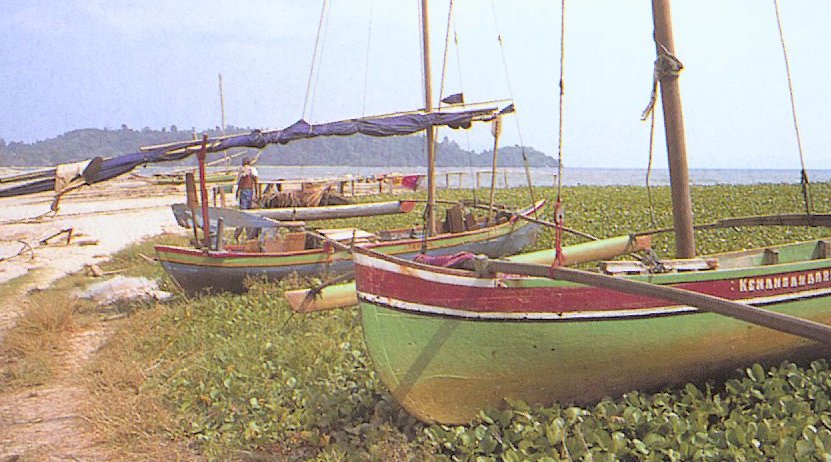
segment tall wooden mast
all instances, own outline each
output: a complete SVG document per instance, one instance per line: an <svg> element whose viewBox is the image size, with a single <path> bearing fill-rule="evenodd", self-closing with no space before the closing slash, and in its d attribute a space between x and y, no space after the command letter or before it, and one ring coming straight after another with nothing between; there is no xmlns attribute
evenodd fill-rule
<svg viewBox="0 0 831 462"><path fill-rule="evenodd" d="M219 91L221 111L221 132L223 136L225 134L226 126L224 96L222 78L221 72L218 75L219 87Z"/></svg>
<svg viewBox="0 0 831 462"><path fill-rule="evenodd" d="M677 72L666 72L661 65L662 61L669 57L674 57L674 44L669 0L652 0L654 30L658 59L657 70L660 83L663 112L673 206L673 215L676 240L676 258L690 258L695 256L695 245L692 214L692 206L690 194L684 128L679 85Z"/></svg>
<svg viewBox="0 0 831 462"><path fill-rule="evenodd" d="M431 125L426 130L427 134L426 139L427 144L428 166L427 176L428 184L427 211L427 217L425 227L425 231L431 236L436 234L435 207L435 138L435 128ZM428 0L421 0L423 60L425 111L428 113L432 112L432 99L430 58L429 33L428 12Z"/></svg>

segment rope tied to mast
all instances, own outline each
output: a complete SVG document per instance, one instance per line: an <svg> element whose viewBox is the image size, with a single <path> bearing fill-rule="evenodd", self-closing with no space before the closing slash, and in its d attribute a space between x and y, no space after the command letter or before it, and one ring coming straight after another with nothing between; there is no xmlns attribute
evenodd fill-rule
<svg viewBox="0 0 831 462"><path fill-rule="evenodd" d="M684 68L683 63L662 44L658 42L653 36L656 44L657 56L654 63L653 80L652 88L649 101L646 107L642 112L641 116L641 120L645 122L648 117L650 120L650 129L647 172L645 179L648 199L650 218L653 226L657 226L655 216L650 184L654 150L655 114L654 108L656 104L660 81L669 78L677 78Z"/></svg>
<svg viewBox="0 0 831 462"><path fill-rule="evenodd" d="M656 41L657 56L654 63L653 84L649 102L645 109L642 111L641 120L644 121L653 113L658 93L659 84L661 80L678 77L684 68L683 63L662 44Z"/></svg>

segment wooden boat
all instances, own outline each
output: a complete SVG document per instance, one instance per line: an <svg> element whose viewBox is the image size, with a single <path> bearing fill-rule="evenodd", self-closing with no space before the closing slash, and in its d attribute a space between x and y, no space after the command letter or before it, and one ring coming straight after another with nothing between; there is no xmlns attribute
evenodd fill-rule
<svg viewBox="0 0 831 462"><path fill-rule="evenodd" d="M564 265L571 265L615 257L649 249L651 245L651 236L630 236L626 235L608 238L562 247L560 258ZM301 313L356 306L358 302L355 281L328 285L318 289L300 289L284 291L284 296L293 310ZM550 265L557 259L557 253L555 249L548 249L505 257L504 261L526 264Z"/></svg>
<svg viewBox="0 0 831 462"><path fill-rule="evenodd" d="M678 260L649 265L627 262L602 262L599 273L573 272L560 266L545 267L479 260L463 264L465 270L432 266L356 248L354 253L356 286L367 348L380 377L396 399L412 414L425 422L468 423L481 409L506 406L511 399L535 403L585 403L634 389L653 390L669 385L716 377L717 373L759 362L831 353L831 241L821 240L694 258L695 252L676 73L658 74L664 104ZM662 58L673 53L667 0L654 0L655 40L663 49ZM809 214L797 217L775 217L728 220L721 223L829 226L829 216Z"/></svg>
<svg viewBox="0 0 831 462"><path fill-rule="evenodd" d="M355 249L355 274L365 339L376 370L393 395L414 415L422 420L455 423L469 421L481 409L504 406L509 399L540 403L556 401L584 403L635 389L657 389L667 385L708 378L717 373L759 361L831 351L808 340L657 299L545 278L510 275L479 277L475 272L434 267ZM724 254L691 262L707 269L626 276L631 279L672 286L765 307L769 309L831 324L831 262L828 242L819 241ZM778 264L771 262L769 255L779 254Z"/></svg>
<svg viewBox="0 0 831 462"><path fill-rule="evenodd" d="M305 220L311 221L316 220L376 216L411 212L415 206L415 201L390 201L328 206L304 207L293 207L266 209L252 209L241 211L236 209L212 207L208 207L208 215L212 223L221 218L225 221L226 226L232 227L245 226L261 227L261 224L246 224L251 217L259 217L282 221ZM190 227L192 222L189 208L186 204L180 203L171 206L175 218L181 226ZM201 209L196 209L196 222L199 227L202 222Z"/></svg>
<svg viewBox="0 0 831 462"><path fill-rule="evenodd" d="M455 233L443 233L423 238L421 230L409 228L374 234L355 229L317 230L325 239L307 239L305 232L290 233L274 240L255 241L252 246L226 246L224 251L159 245L155 247L160 264L187 293L204 290L242 292L246 277L264 277L270 280L278 280L290 274L309 275L317 274L335 276L351 271L353 263L349 251L328 245L327 240L341 242L347 245L360 244L379 252L392 254L404 258L411 258L420 253L423 245L433 254L446 255L464 251L480 253L495 257L517 253L535 241L540 226L513 216L491 225L480 222L467 230ZM529 217L542 207L546 201L542 200L519 213Z"/></svg>
<svg viewBox="0 0 831 462"><path fill-rule="evenodd" d="M161 185L181 185L185 183L185 174L157 174L152 177L153 183ZM211 183L233 183L237 176L236 172L227 171L225 172L212 172L206 176L206 182Z"/></svg>

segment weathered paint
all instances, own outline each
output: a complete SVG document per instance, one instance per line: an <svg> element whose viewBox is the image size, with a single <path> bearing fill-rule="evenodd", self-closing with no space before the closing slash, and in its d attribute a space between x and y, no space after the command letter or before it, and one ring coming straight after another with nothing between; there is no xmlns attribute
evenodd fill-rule
<svg viewBox="0 0 831 462"><path fill-rule="evenodd" d="M163 267L184 290L192 293L204 290L243 292L245 279L251 277L264 277L270 280L278 280L293 273L304 275L320 274L335 276L351 271L353 264L350 252L318 249L279 253L254 253L227 251L205 251L191 248L157 245L155 249L159 260ZM443 234L427 239L427 247L432 254L443 255L464 251L484 254L493 257L515 254L535 241L539 230L539 225L520 220L514 219L508 222L482 229L453 234ZM409 259L420 253L423 243L421 238L365 244L365 246L376 251ZM543 200L523 212L529 214L543 206Z"/></svg>
<svg viewBox="0 0 831 462"><path fill-rule="evenodd" d="M767 362L831 352L811 342L732 319L682 306L668 306L662 301L541 278L474 278L469 272L441 269L356 253L356 278L367 346L378 373L393 395L414 415L422 420L449 423L467 422L482 408L505 406L505 398L537 403L585 403L634 389L649 390L709 377L756 361ZM719 255L726 269L708 271L635 277L765 306L777 311L824 323L831 323L831 283L824 281L824 271L831 268L831 260L825 259L745 268L731 267L730 254ZM774 288L773 278L795 279L797 286ZM763 289L741 291L750 278L762 281ZM808 275L813 274L814 284L808 284Z"/></svg>
<svg viewBox="0 0 831 462"><path fill-rule="evenodd" d="M565 247L562 249L566 264L574 264L599 259L610 258L623 254L634 252L648 248L651 240L647 238L632 238L628 236L619 236ZM307 299L312 289L302 289L287 291L283 293L293 310L300 312L316 311L346 307L358 304L356 289L354 281L346 283L324 287L313 299ZM506 260L515 262L545 264L549 265L556 259L556 252L552 249L505 257Z"/></svg>

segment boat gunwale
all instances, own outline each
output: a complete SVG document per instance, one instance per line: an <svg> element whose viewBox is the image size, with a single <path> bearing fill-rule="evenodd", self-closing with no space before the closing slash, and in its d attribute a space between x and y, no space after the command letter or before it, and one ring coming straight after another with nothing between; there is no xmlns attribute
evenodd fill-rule
<svg viewBox="0 0 831 462"><path fill-rule="evenodd" d="M275 259L293 257L311 256L320 254L335 255L341 251L329 251L325 247L282 252L262 252L220 251L200 249L189 247L165 245L155 245L154 250L192 257L200 257L212 260L218 260L244 258L253 259ZM505 229L514 227L519 217L513 216L510 220L492 226L455 233L444 233L429 237L425 240L429 243L446 241L451 239L482 236L482 239L472 239L466 242L479 242L494 234L501 234ZM425 239L419 238L406 239L356 244L354 248L362 248L375 249L379 247L405 246L415 244L421 244ZM541 209L547 203L544 198L517 213L526 217ZM532 225L532 222L525 222L523 226ZM298 264L294 262L286 265ZM269 266L274 264L269 262Z"/></svg>

